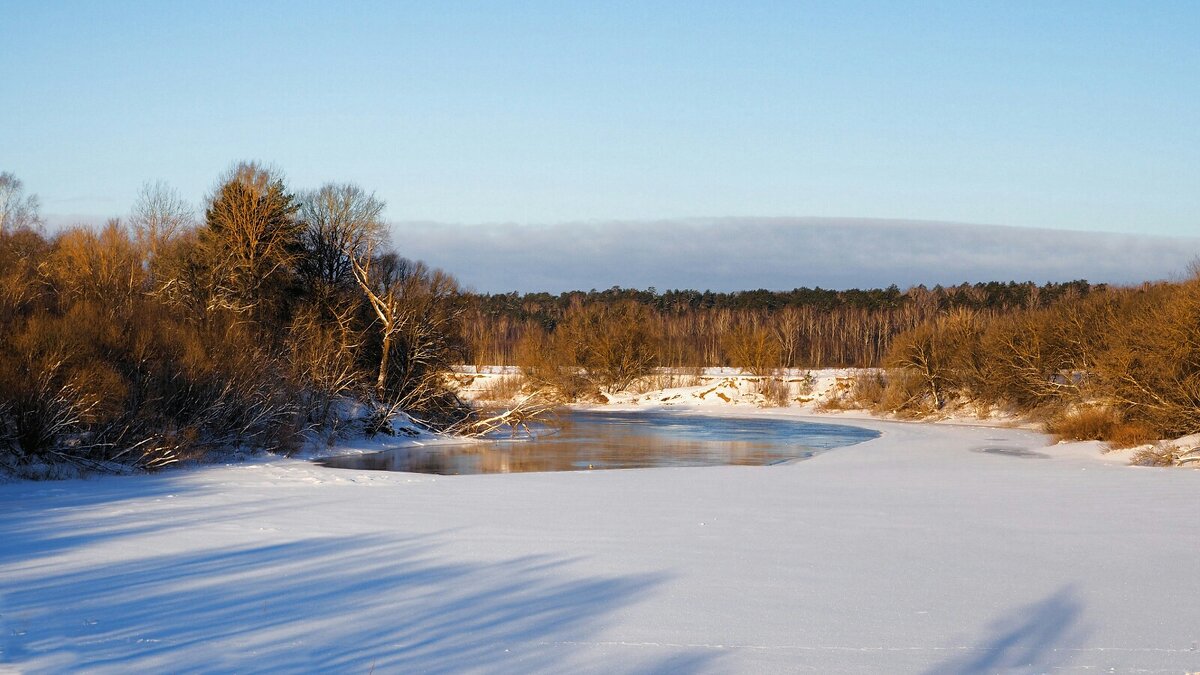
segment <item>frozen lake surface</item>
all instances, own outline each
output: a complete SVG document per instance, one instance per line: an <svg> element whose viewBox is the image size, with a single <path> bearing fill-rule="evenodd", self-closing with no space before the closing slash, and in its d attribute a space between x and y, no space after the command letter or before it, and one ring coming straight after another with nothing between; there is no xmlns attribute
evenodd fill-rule
<svg viewBox="0 0 1200 675"><path fill-rule="evenodd" d="M460 445L409 446L378 453L321 459L320 464L334 468L419 472L445 475L724 465L768 465L808 458L819 452L876 438L877 431L851 426L766 418L713 417L666 411L645 412L575 411L560 416L558 432L536 438Z"/></svg>

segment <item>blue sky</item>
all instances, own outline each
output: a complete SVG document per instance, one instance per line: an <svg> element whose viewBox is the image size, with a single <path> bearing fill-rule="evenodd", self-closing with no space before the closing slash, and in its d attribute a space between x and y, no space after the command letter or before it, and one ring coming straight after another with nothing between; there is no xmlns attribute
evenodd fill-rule
<svg viewBox="0 0 1200 675"><path fill-rule="evenodd" d="M737 216L830 216L915 219L1185 236L1200 231L1200 2L838 2L834 3L292 2L5 2L0 23L0 170L14 171L42 199L46 213L124 215L143 181L164 179L197 203L220 171L239 158L277 163L298 189L331 180L356 182L386 199L391 220L463 223L531 223Z"/></svg>

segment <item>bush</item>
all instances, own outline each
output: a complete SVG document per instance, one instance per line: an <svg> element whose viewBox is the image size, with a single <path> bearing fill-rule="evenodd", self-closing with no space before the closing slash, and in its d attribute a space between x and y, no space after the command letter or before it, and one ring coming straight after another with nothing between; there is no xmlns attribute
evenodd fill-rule
<svg viewBox="0 0 1200 675"><path fill-rule="evenodd" d="M1054 435L1057 441L1067 440L1072 441L1105 440L1111 438L1114 430L1122 421L1115 411L1105 407L1086 407L1064 413L1046 423L1046 432Z"/></svg>
<svg viewBox="0 0 1200 675"><path fill-rule="evenodd" d="M377 406L367 428L386 434L386 417L400 408L418 413L427 425L445 427L463 419L467 409L445 385L444 373L461 352L456 341L459 294L452 277L386 253L374 256L377 270L394 272L384 289L395 302L394 330L382 338L378 308L368 306L361 290L335 275L320 293L301 281L310 250L298 245L294 206L281 181L251 165L242 165L214 192L204 226L144 232L137 238L118 220L101 229L71 228L49 240L33 230L0 231L0 472L26 476L56 476L89 471L153 470L187 459L256 448L291 453L320 430L336 430L342 415L366 402ZM368 248L328 252L344 268L347 255L368 255ZM371 392L367 382L377 370L379 385ZM381 358L390 338L391 359ZM139 213L140 223L158 215Z"/></svg>
<svg viewBox="0 0 1200 675"><path fill-rule="evenodd" d="M517 375L499 375L488 380L478 394L477 399L482 401L499 402L509 401L515 398L521 391L524 385L524 377Z"/></svg>
<svg viewBox="0 0 1200 675"><path fill-rule="evenodd" d="M559 350L570 355L573 365L580 367L592 384L609 393L615 393L626 389L636 380L652 373L657 359L658 336L651 330L652 318L650 310L643 305L631 301L610 305L593 305L572 308L556 331L555 337Z"/></svg>
<svg viewBox="0 0 1200 675"><path fill-rule="evenodd" d="M1111 448L1120 449L1134 447L1148 444L1158 440L1158 436L1151 426L1142 422L1120 422L1111 428L1107 439Z"/></svg>
<svg viewBox="0 0 1200 675"><path fill-rule="evenodd" d="M880 410L887 392L887 381L881 371L866 371L858 374L855 378L851 392L851 396L856 404L865 409Z"/></svg>
<svg viewBox="0 0 1200 675"><path fill-rule="evenodd" d="M740 368L745 372L758 377L766 377L772 375L782 364L782 345L774 332L765 326L753 327L742 326L734 329L723 337L721 342L730 365Z"/></svg>
<svg viewBox="0 0 1200 675"><path fill-rule="evenodd" d="M935 411L931 403L926 380L918 374L904 369L885 370L880 376L883 381L883 392L874 408L878 412L912 416L917 416Z"/></svg>
<svg viewBox="0 0 1200 675"><path fill-rule="evenodd" d="M1200 460L1200 453L1194 448L1189 449L1168 443L1155 446L1142 450L1135 454L1131 461L1134 465L1166 467L1191 465L1195 466Z"/></svg>
<svg viewBox="0 0 1200 675"><path fill-rule="evenodd" d="M795 381L798 395L803 396L810 396L814 393L816 384L816 377L810 372L806 371L802 376Z"/></svg>
<svg viewBox="0 0 1200 675"><path fill-rule="evenodd" d="M764 398L764 405L769 406L785 407L789 405L790 401L790 386L784 379L776 377L760 377L756 383L755 388L757 393L761 394Z"/></svg>
<svg viewBox="0 0 1200 675"><path fill-rule="evenodd" d="M539 330L532 330L523 335L516 347L515 359L526 381L536 389L551 390L553 398L566 401L572 401L594 396L596 389L575 364L571 352L563 344L562 337Z"/></svg>

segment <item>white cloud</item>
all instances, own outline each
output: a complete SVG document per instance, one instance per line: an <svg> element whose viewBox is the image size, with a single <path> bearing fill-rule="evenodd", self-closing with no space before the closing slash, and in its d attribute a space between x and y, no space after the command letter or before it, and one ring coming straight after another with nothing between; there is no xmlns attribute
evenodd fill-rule
<svg viewBox="0 0 1200 675"><path fill-rule="evenodd" d="M784 290L802 286L833 288L926 285L998 280L1062 281L1076 279L1122 284L1181 277L1200 254L1200 239L969 225L933 222L822 218L729 218L633 222L573 223L546 226L403 223L393 226L395 245L405 256L419 258L453 273L468 286L478 291L559 291L613 286L734 290L763 288Z"/></svg>

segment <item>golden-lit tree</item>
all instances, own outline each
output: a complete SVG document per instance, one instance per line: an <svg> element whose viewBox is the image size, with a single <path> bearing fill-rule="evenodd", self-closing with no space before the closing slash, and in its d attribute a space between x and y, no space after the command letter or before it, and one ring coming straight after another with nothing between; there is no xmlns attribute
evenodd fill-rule
<svg viewBox="0 0 1200 675"><path fill-rule="evenodd" d="M217 292L215 296L224 307L240 312L258 309L266 300L279 298L278 287L287 283L301 249L300 239L303 228L295 216L299 207L276 172L254 163L241 163L233 167L220 182L210 198L205 214L205 226L200 231L200 239L209 263L216 272Z"/></svg>

